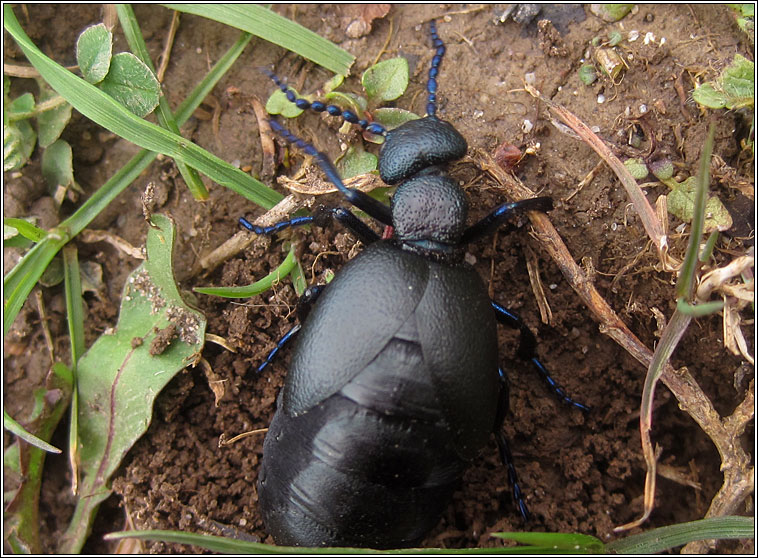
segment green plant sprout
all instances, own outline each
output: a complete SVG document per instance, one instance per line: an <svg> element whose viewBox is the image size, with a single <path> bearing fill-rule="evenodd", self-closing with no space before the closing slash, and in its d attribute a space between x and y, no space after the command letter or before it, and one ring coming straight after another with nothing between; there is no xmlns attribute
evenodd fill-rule
<svg viewBox="0 0 758 558"><path fill-rule="evenodd" d="M685 222L689 223L693 220L697 190L697 178L693 176L688 177L681 182L677 181L674 177L674 167L672 161L667 158L646 163L640 158L629 158L624 163L625 167L635 179L640 180L644 179L651 173L662 183L669 187L672 191L666 196L668 212ZM732 218L725 206L716 196L707 196L705 210L705 232L729 230L733 223Z"/></svg>

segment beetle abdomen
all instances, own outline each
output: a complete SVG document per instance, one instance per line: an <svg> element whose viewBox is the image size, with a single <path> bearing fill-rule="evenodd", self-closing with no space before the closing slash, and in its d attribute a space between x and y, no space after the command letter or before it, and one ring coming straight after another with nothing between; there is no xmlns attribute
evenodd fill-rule
<svg viewBox="0 0 758 558"><path fill-rule="evenodd" d="M267 529L278 544L311 546L358 546L389 548L415 545L435 525L448 502L466 463L458 457L449 428L444 423L429 375L424 369L419 344L394 337L379 356L340 391L302 415L291 417L279 408L269 429L264 446L264 460L259 478L259 501Z"/></svg>

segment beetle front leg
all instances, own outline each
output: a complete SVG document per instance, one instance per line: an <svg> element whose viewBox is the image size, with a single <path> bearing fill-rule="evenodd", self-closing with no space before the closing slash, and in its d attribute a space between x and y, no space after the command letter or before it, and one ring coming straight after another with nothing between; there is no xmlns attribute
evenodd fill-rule
<svg viewBox="0 0 758 558"><path fill-rule="evenodd" d="M517 355L520 359L532 362L542 377L556 394L565 402L586 412L591 409L587 406L578 402L569 397L564 390L552 377L546 368L539 360L536 355L536 338L523 321L521 317L500 305L494 301L490 302L496 313L497 320L502 324L512 328L520 330L520 341Z"/></svg>

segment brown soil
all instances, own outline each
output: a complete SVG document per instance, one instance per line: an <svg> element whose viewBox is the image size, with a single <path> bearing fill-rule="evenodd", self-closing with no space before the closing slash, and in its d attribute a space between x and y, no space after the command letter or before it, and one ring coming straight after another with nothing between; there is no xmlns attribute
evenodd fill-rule
<svg viewBox="0 0 758 558"><path fill-rule="evenodd" d="M522 89L526 73L536 74L536 88L594 127L621 157L669 154L683 177L694 174L709 121L717 124L715 152L753 187L752 163L739 156L739 115L724 111L703 111L691 101L692 75L710 79L738 52L751 58L752 49L723 5L642 5L618 24L606 24L581 6L542 9L555 28L494 22L502 7L394 5L365 38L346 39L345 5L278 6L274 8L355 54L354 77L372 64L390 35L383 57L407 56L411 67L411 85L396 105L423 114L425 73L431 57L426 23L434 16L448 49L440 74L440 117L453 123L473 147L491 152L505 140L521 147L539 142L539 150L517 166L517 175L534 191L557 200L550 217L578 263L590 258L596 287L637 336L651 349L657 343L654 307L670 318L674 308L674 275L655 270L656 258L618 180L606 166L574 196L567 199L600 159L589 147L555 129L542 107ZM558 270L524 229L469 247L496 300L519 313L538 336L540 358L572 397L594 407L588 415L560 403L531 369L516 362L510 367L511 411L505 426L534 521L529 530L586 533L607 541L616 537L612 529L641 515L645 466L641 455L638 416L645 369L604 334ZM252 372L294 320L295 291L286 283L263 295L238 303L201 295L196 302L208 318L208 332L224 337L237 353L208 342L203 355L225 382L225 396L217 403L200 368L182 371L159 398L150 429L129 454L113 481L115 494L102 506L86 551L113 552L99 537L131 522L137 528L252 535L268 543L257 509L256 482L263 438L259 435L219 449L218 438L268 426L287 366L286 355L258 378ZM204 203L193 201L171 160L157 161L89 227L108 230L138 247L146 237L139 196L150 180L158 184L158 211L171 214L179 227L175 263L183 287L250 284L282 261L281 240L263 240L207 276L186 277L198 260L238 231L237 217L261 212L230 191L209 183L210 199ZM249 98L266 99L274 88L255 68L271 64L302 91L313 91L328 78L327 72L261 40L254 40L213 93L221 108L217 136L211 120L197 114L183 129L184 136L226 160L261 172L258 126ZM719 455L711 442L662 385L656 394L653 439L663 449L660 461L702 485L702 491L659 477L656 507L646 529L701 518L722 482ZM454 547L502 545L490 532L524 530L494 444L465 474L460 490L425 545ZM672 359L675 369L686 365L723 416L743 399L753 368L723 348L720 314L694 320ZM12 416L24 416L51 362L32 296L5 341L5 406ZM238 35L214 22L183 14L164 83L170 105L175 107ZM97 5L31 5L15 12L34 42L61 64L73 65L76 35L102 17ZM76 180L91 194L136 150L76 114L63 135L73 146ZM104 290L86 297L87 344L115 324L125 275L139 263L107 244L77 242L80 258L103 266ZM37 154L19 175L6 176L4 216L38 216L42 227L52 226L74 209L68 205L57 215L43 186ZM52 551L73 510L66 456L48 457L40 504L44 549ZM295 232L308 281L322 281L327 268L338 272L356 241L337 226ZM580 82L576 72L593 36L606 37L611 29L621 30L629 67L615 84L602 78L589 88ZM468 187L475 219L505 200L497 188L471 161L462 161L451 170ZM154 60L162 49L172 14L160 6L136 5L135 10ZM310 113L287 126L333 156L339 154L336 126ZM56 356L66 359L68 344L62 288L42 289ZM542 324L525 266L525 250L535 250L553 319ZM742 240L724 238L715 254L721 265L746 249ZM728 204L745 201L727 180L713 180L712 191ZM507 365L518 340L513 332L502 330L500 344ZM143 550L166 553L191 550L177 545L149 542ZM681 257L688 237L672 234L672 253ZM31 80L14 80L14 91L37 90ZM6 34L6 57L24 60ZM643 135L639 150L627 145L630 132ZM16 252L5 250L5 271L18 260ZM747 202L749 216L735 222L752 229L752 201ZM62 425L54 441L65 447L67 425ZM666 187L647 189L652 204ZM115 52L127 49L117 31ZM640 31L637 42L625 40L630 30ZM529 133L521 130L525 118L535 125ZM645 33L652 32L657 42L644 45ZM722 544L720 551L736 551L735 545ZM751 354L755 338L746 327Z"/></svg>

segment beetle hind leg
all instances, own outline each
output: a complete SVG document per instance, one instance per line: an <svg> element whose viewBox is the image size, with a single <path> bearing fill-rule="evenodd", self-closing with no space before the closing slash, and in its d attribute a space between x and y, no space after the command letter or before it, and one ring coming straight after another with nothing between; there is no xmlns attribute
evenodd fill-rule
<svg viewBox="0 0 758 558"><path fill-rule="evenodd" d="M547 369L539 360L536 355L536 340L534 335L524 322L521 317L493 301L491 301L492 306L496 313L496 319L502 324L512 328L520 330L520 341L517 356L521 359L533 363L538 372L555 394L565 402L586 412L590 410L590 407L574 400L568 396L564 389L554 380Z"/></svg>
<svg viewBox="0 0 758 558"><path fill-rule="evenodd" d="M499 368L500 389L496 417L494 427L494 432L501 460L507 471L509 483L511 487L513 498L525 522L530 521L530 514L520 487L517 474L507 440L502 428L509 405L509 386L507 377L502 369Z"/></svg>

